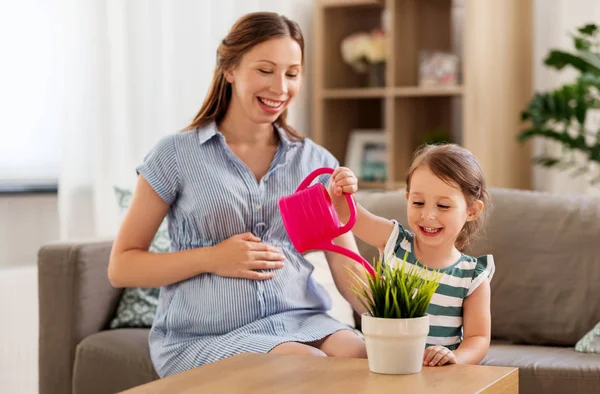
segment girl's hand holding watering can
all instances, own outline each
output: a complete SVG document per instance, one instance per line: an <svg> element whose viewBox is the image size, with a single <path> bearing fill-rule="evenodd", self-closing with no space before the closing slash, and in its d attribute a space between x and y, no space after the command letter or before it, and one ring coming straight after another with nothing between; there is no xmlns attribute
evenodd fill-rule
<svg viewBox="0 0 600 394"><path fill-rule="evenodd" d="M332 175L328 187L328 191L339 217L344 222L346 222L349 216L349 210L348 205L342 193L353 194L358 190L358 181L355 175L349 168L343 167L338 167Z"/></svg>

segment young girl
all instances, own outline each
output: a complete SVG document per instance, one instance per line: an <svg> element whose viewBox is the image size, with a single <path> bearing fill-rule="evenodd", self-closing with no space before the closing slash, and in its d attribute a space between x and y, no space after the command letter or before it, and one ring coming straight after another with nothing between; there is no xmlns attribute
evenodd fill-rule
<svg viewBox="0 0 600 394"><path fill-rule="evenodd" d="M272 13L253 13L240 18L218 47L216 67L207 97L192 124L184 131L171 134L160 140L137 169L139 176L132 202L114 244L108 272L112 285L120 287L161 287L156 315L149 336L150 354L158 375L164 377L243 352L294 354L343 357L366 357L365 343L351 328L327 315L332 300L311 275L314 268L291 244L279 213L278 199L292 193L306 176L318 167L337 167L338 163L328 151L296 133L286 122L287 108L301 88L304 63L304 41L298 25L284 16ZM351 280L347 267L363 275L360 264L339 254L327 253L327 257L335 281L342 294L360 312L359 303L346 284ZM157 254L149 252L148 247L157 229L167 213L172 253ZM348 232L337 239L338 244L356 251L354 236Z"/></svg>
<svg viewBox="0 0 600 394"><path fill-rule="evenodd" d="M482 227L489 199L480 165L474 156L465 149L453 144L426 146L417 152L406 179L407 217L410 231L395 221L375 216L357 204L357 220L352 232L367 243L379 249L386 264L398 264L408 251L407 263L429 270L440 270L444 275L427 311L430 317L430 329L424 354L423 363L430 366L454 363L469 364L478 364L487 353L490 339L490 281L494 273L494 263L491 255L474 258L461 252ZM329 190L333 196L336 207L343 220L348 214L348 209L341 192L354 193L357 189L357 179L349 169L341 167L335 171Z"/></svg>

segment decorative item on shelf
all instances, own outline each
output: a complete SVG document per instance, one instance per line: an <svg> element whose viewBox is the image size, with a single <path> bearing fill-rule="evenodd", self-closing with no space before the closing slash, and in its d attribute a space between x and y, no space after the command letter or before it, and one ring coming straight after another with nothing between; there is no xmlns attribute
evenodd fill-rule
<svg viewBox="0 0 600 394"><path fill-rule="evenodd" d="M459 69L459 58L456 54L438 51L429 51L425 50L420 52L419 75L419 85L423 87L437 87L454 86L458 85Z"/></svg>
<svg viewBox="0 0 600 394"><path fill-rule="evenodd" d="M535 163L543 167L562 170L573 169L573 176L587 176L592 184L600 184L600 27L595 24L587 24L577 28L577 33L573 34L573 42L576 52L567 52L560 50L551 50L545 59L544 64L559 71L568 65L579 73L574 81L549 91L536 93L521 114L522 121L528 122L528 126L517 135L518 140L523 142L534 137L541 137L557 144L544 147L548 152L534 158Z"/></svg>
<svg viewBox="0 0 600 394"><path fill-rule="evenodd" d="M352 170L360 181L373 182L383 182L387 180L387 146L386 135L383 130L353 130L350 135L345 161L346 166Z"/></svg>
<svg viewBox="0 0 600 394"><path fill-rule="evenodd" d="M367 283L351 270L356 283L351 285L351 289L356 295L367 311L361 317L361 329L365 338L369 368L372 372L386 374L413 374L421 371L423 363L423 356L429 329L429 316L427 312L431 300L439 285L442 275L439 271L423 269L415 264L409 268L406 261L408 252L402 260L394 256L392 260L375 262L375 276L367 275Z"/></svg>
<svg viewBox="0 0 600 394"><path fill-rule="evenodd" d="M384 31L380 29L375 29L370 32L360 32L351 34L344 39L341 44L341 52L344 62L351 66L356 73L363 74L367 74L367 85L370 87L381 87L385 86L385 72L387 55L386 46L386 35Z"/></svg>

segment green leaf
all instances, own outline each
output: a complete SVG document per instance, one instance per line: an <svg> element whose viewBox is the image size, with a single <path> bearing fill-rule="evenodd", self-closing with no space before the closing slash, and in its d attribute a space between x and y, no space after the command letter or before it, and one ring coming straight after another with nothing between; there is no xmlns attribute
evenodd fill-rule
<svg viewBox="0 0 600 394"><path fill-rule="evenodd" d="M544 64L545 64L558 70L561 70L567 66L571 66L578 70L582 72L593 72L593 67L585 60L578 56L564 51L558 50L551 50L547 57L544 60Z"/></svg>
<svg viewBox="0 0 600 394"><path fill-rule="evenodd" d="M591 48L592 44L589 40L584 38L578 37L574 37L574 45L576 49L581 50L588 50Z"/></svg>
<svg viewBox="0 0 600 394"><path fill-rule="evenodd" d="M588 67L587 71L593 74L598 75L600 74L600 54L586 51L579 51L579 55L582 60L587 63ZM584 72L587 70L581 70Z"/></svg>
<svg viewBox="0 0 600 394"><path fill-rule="evenodd" d="M593 36L599 32L599 26L593 23L591 23L583 26L577 29L579 33L583 34L581 35Z"/></svg>

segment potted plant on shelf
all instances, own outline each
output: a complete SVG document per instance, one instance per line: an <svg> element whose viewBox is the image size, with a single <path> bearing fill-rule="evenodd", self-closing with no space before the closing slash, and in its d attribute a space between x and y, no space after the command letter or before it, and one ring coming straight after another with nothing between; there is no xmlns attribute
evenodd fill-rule
<svg viewBox="0 0 600 394"><path fill-rule="evenodd" d="M545 59L544 64L557 70L570 66L579 73L575 81L547 92L536 93L520 116L521 120L529 123L527 128L520 132L517 137L519 141L526 141L535 136L557 142L562 148L562 154L545 153L534 158L535 163L547 168L554 167L562 170L575 168L575 175L588 175L593 184L600 182L600 172L592 167L600 168L600 27L595 24L587 24L578 28L573 37L574 52L551 50ZM597 122L590 122L591 113L596 113Z"/></svg>
<svg viewBox="0 0 600 394"><path fill-rule="evenodd" d="M402 263L394 265L382 263L381 259L375 265L375 276L368 275L366 283L355 274L356 284L352 284L351 288L367 311L361 318L361 329L365 338L369 368L372 372L386 374L411 374L421 372L426 341L429 331L429 317L426 312L442 276L440 272L420 268L415 265L407 269L405 253Z"/></svg>

